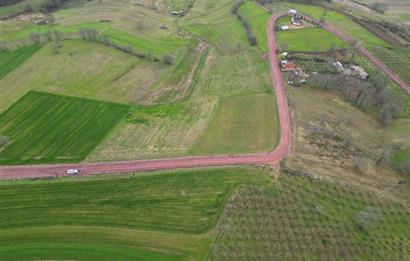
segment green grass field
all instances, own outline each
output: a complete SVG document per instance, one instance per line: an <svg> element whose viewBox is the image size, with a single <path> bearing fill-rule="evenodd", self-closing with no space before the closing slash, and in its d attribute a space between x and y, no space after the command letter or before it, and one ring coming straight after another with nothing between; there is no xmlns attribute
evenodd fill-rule
<svg viewBox="0 0 410 261"><path fill-rule="evenodd" d="M148 62L114 49L97 44L76 40L78 41L64 41L59 54L54 53L52 43L46 45L38 51L23 64L5 76L0 87L2 98L0 109L4 110L10 106L28 91L33 90L94 99L124 103L136 103L152 90L152 86L161 75L173 67L157 63Z"/></svg>
<svg viewBox="0 0 410 261"><path fill-rule="evenodd" d="M380 198L378 194L364 191L360 188L347 186L301 177L283 175L275 182L275 186L268 188L252 186L242 188L228 203L220 220L217 239L210 245L210 260L249 260L253 259L262 260L316 260L320 259L379 260L391 259L404 260L410 255L409 237L410 231L409 214L404 205L385 198Z"/></svg>
<svg viewBox="0 0 410 261"><path fill-rule="evenodd" d="M10 72L12 71L23 63L36 52L40 49L40 46L36 45L32 45L34 46L23 47L15 50L6 50L0 51L0 79L2 78Z"/></svg>
<svg viewBox="0 0 410 261"><path fill-rule="evenodd" d="M195 143L191 150L196 154L228 154L240 152L261 152L271 150L276 144L275 134L278 130L277 118L275 114L276 105L273 95L265 94L256 94L254 95L245 95L229 97L221 100L214 117L203 133Z"/></svg>
<svg viewBox="0 0 410 261"><path fill-rule="evenodd" d="M309 15L318 20L323 17L325 21L335 26L359 41L365 45L368 48L375 46L380 46L387 47L389 43L387 43L373 34L363 27L341 14L333 11L329 11L325 14L324 9L318 6L310 5L306 5L293 3L289 3L288 6L295 8L299 11L308 15Z"/></svg>
<svg viewBox="0 0 410 261"><path fill-rule="evenodd" d="M332 34L321 28L315 28L310 28L277 32L277 40L278 44L282 47L287 46L287 50L294 51L327 51L332 49L340 49L348 46L343 41Z"/></svg>
<svg viewBox="0 0 410 261"><path fill-rule="evenodd" d="M0 152L0 164L52 163L57 162L77 162L83 160L107 135L110 131L126 114L129 108L124 105L113 104L96 101L35 92L29 92L0 116L0 134L7 137L11 140Z"/></svg>
<svg viewBox="0 0 410 261"><path fill-rule="evenodd" d="M244 184L266 185L272 181L265 171L249 168L224 168L222 169L174 171L165 172L143 173L131 175L90 177L73 179L68 178L44 181L0 182L0 202L4 211L0 228L0 250L4 259L13 260L28 258L33 259L61 259L68 258L75 259L110 260L111 258L125 260L202 260L207 254L207 245L213 234L206 234L217 222L226 200L239 185Z"/></svg>

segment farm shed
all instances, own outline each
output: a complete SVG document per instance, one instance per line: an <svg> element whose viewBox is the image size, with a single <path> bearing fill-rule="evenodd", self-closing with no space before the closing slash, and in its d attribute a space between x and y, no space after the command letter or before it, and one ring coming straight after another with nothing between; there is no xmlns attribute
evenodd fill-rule
<svg viewBox="0 0 410 261"><path fill-rule="evenodd" d="M289 26L287 25L283 25L282 27L281 25L281 30L284 31L289 30Z"/></svg>
<svg viewBox="0 0 410 261"><path fill-rule="evenodd" d="M286 62L288 63L283 63L281 64L282 70L282 71L286 72L295 71L296 69L296 64L295 64L291 62Z"/></svg>

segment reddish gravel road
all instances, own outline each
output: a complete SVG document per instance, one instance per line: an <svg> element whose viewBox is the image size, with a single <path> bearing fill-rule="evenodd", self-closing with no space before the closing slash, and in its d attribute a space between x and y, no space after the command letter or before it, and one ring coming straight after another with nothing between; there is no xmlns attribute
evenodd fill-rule
<svg viewBox="0 0 410 261"><path fill-rule="evenodd" d="M65 173L68 168L75 168L80 170L80 175L87 175L105 173L118 173L181 168L203 167L210 166L244 165L255 164L270 164L277 163L288 155L291 144L291 128L287 100L279 66L275 52L276 48L276 44L274 32L274 24L279 15L273 15L267 25L268 47L269 59L273 88L276 95L280 126L280 140L277 148L268 153L256 154L249 154L229 156L224 155L174 158L154 160L144 160L124 162L100 163L64 164L52 165L12 166L6 166L0 167L0 179L15 179L60 176L65 176Z"/></svg>

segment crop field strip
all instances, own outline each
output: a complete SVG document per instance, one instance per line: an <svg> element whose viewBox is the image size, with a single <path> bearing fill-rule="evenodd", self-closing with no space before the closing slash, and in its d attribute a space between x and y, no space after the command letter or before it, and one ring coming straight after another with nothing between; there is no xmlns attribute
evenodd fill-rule
<svg viewBox="0 0 410 261"><path fill-rule="evenodd" d="M219 169L172 171L111 176L85 177L69 179L5 182L0 183L0 203L4 212L0 226L0 251L5 259L21 259L25 257L54 259L69 258L80 259L101 257L101 253L106 254L109 259L118 255L130 260L136 257L146 257L174 260L199 260L205 257L208 251L207 245L212 234L205 234L213 228L217 221L227 199L238 186L245 184L265 185L270 183L271 179L266 171L250 168L223 168Z"/></svg>
<svg viewBox="0 0 410 261"><path fill-rule="evenodd" d="M97 101L30 91L0 116L0 133L11 140L0 152L0 162L5 165L14 164L68 162L77 162L83 160L106 136L119 121L124 118L129 109L126 105L107 103Z"/></svg>
<svg viewBox="0 0 410 261"><path fill-rule="evenodd" d="M0 51L0 79L19 66L36 52L40 49L40 46L36 45L32 45L34 46L23 47L15 50L4 50Z"/></svg>

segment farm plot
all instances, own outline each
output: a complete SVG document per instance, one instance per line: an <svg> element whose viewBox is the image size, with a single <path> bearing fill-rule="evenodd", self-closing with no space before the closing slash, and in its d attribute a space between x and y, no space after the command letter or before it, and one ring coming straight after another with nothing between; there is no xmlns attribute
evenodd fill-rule
<svg viewBox="0 0 410 261"><path fill-rule="evenodd" d="M157 172L110 176L101 176L48 180L4 182L0 183L0 204L3 210L0 228L0 251L4 259L44 259L59 260L67 258L81 260L203 260L207 254L209 241L212 233L207 233L217 222L226 200L240 184L253 184L263 186L272 182L268 172L254 168L222 168L211 169Z"/></svg>
<svg viewBox="0 0 410 261"><path fill-rule="evenodd" d="M41 48L40 47L39 45L34 45L32 46L24 47L14 50L4 50L0 51L0 79L19 66Z"/></svg>
<svg viewBox="0 0 410 261"><path fill-rule="evenodd" d="M296 30L283 31L277 32L277 41L280 46L284 49L292 51L307 51L305 52L314 51L325 51L344 48L348 46L343 41L332 34L321 28L308 28L304 29Z"/></svg>
<svg viewBox="0 0 410 261"><path fill-rule="evenodd" d="M380 260L391 259L404 260L410 255L410 250L408 242L410 225L408 220L409 212L402 204L385 198L380 198L378 194L363 191L359 188L302 177L281 175L273 187L243 186L228 202L223 213L217 230L218 234L215 241L210 246L210 260L315 260L319 259Z"/></svg>
<svg viewBox="0 0 410 261"><path fill-rule="evenodd" d="M389 49L381 47L375 47L370 50L374 53L376 57L380 59L382 62L388 66L401 77L401 79L410 84L410 48L395 48Z"/></svg>
<svg viewBox="0 0 410 261"><path fill-rule="evenodd" d="M68 162L77 162L83 160L94 148L126 114L128 110L128 106L70 97L59 96L50 94L35 92L29 92L0 116L0 134L8 140L7 144L2 146L0 153L0 162L5 165L14 164Z"/></svg>

